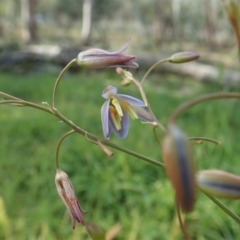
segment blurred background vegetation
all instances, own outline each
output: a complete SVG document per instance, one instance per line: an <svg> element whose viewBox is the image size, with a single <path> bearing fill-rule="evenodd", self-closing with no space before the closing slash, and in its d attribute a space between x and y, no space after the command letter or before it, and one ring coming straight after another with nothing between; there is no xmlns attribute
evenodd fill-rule
<svg viewBox="0 0 240 240"><path fill-rule="evenodd" d="M177 51L192 50L198 51L202 57L197 63L203 63L219 72L214 82L203 83L177 72L156 71L149 76L144 86L152 108L161 123L165 125L170 114L179 104L202 94L220 91L239 91L239 85L229 86L230 77L221 85L222 73L227 69L239 73L238 50L235 37L221 1L163 0L134 0L130 1L92 0L79 1L75 0L1 0L0 8L0 91L37 103L46 102L51 103L51 96L54 83L65 62L60 61L65 57L56 54L54 58L41 60L41 56L50 50L67 49L66 56L71 51L77 56L75 49L84 49L88 47L101 47L111 50L120 48L128 38L134 39L128 52L136 54L140 53L151 58L152 54L172 54ZM22 240L63 239L90 239L84 227L79 225L72 231L69 216L55 189L54 178L55 174L54 157L56 145L59 139L69 128L48 114L33 109L1 105L0 126L0 239ZM180 230L174 206L174 197L173 192L163 170L120 152L114 150L114 156L110 159L97 147L84 138L75 134L65 140L60 151L60 166L70 176L83 209L90 212L85 216L86 222L94 222L106 231L112 228L115 224L120 223L122 228L116 239L142 240L149 239L182 239L182 234ZM185 113L179 118L178 123L189 136L202 136L214 138L222 142L221 147L208 143L194 146L198 169L218 168L239 174L240 136L237 131L240 126L240 102L236 100L217 100L197 106ZM139 97L138 91L132 86L125 88L120 85L121 80L113 68L98 71L74 69L65 75L60 85L57 95L57 108L68 118L88 131L102 137L100 109L104 101L101 97L102 90L109 85L119 86L119 92ZM192 239L238 239L240 232L239 225L226 215L205 196L199 192L196 207L193 212L185 216L185 223ZM158 160L162 161L159 147L153 136L151 127L132 120L129 137L122 141L112 135L111 141ZM236 214L240 214L240 201L224 201ZM24 61L25 57L33 53L28 50L37 47L43 46L30 61ZM133 74L138 79L143 78L145 65Z"/></svg>
<svg viewBox="0 0 240 240"><path fill-rule="evenodd" d="M130 1L92 0L85 0L81 1L73 0L66 1L62 0L22 0L18 1L10 0L2 0L0 3L0 30L1 42L5 47L6 41L9 43L27 43L32 42L44 44L52 43L67 46L80 43L102 45L112 45L116 42L124 40L129 37L134 38L134 45L138 45L150 50L154 45L159 47L167 43L168 49L170 43L179 49L194 44L212 50L216 49L221 50L234 48L234 38L227 18L223 6L223 1L217 0L208 1L208 0L199 1L183 0L134 0Z"/></svg>

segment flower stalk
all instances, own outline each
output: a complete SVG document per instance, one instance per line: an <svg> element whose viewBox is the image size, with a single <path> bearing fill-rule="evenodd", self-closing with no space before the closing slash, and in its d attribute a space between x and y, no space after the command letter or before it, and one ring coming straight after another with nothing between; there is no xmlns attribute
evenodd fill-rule
<svg viewBox="0 0 240 240"><path fill-rule="evenodd" d="M64 68L59 75L55 83L53 90L52 103L53 109L57 108L56 107L56 92L60 81L62 77L69 68L77 62L77 59L74 59L70 61Z"/></svg>
<svg viewBox="0 0 240 240"><path fill-rule="evenodd" d="M205 102L210 100L219 99L233 99L240 98L240 93L235 92L232 93L216 93L204 95L184 103L174 110L168 121L168 124L171 124L175 122L177 117L184 112L194 106L200 103Z"/></svg>
<svg viewBox="0 0 240 240"><path fill-rule="evenodd" d="M76 133L76 131L74 130L70 130L70 131L63 135L59 141L57 145L56 151L55 154L55 164L57 171L59 168L59 153L60 147L64 139L70 135L74 133Z"/></svg>

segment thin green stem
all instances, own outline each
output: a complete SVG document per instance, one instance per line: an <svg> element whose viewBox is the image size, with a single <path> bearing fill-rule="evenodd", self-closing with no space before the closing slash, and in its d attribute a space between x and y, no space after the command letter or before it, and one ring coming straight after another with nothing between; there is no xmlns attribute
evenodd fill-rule
<svg viewBox="0 0 240 240"><path fill-rule="evenodd" d="M53 113L50 109L40 105L32 103L32 102L25 101L20 99L21 100L4 100L0 101L0 105L7 104L14 105L12 106L24 107L26 106L41 110L49 113L53 114Z"/></svg>
<svg viewBox="0 0 240 240"><path fill-rule="evenodd" d="M186 240L190 240L190 239L185 228L182 218L180 210L180 208L179 204L177 200L177 198L175 195L175 203L177 215L180 227L185 239Z"/></svg>
<svg viewBox="0 0 240 240"><path fill-rule="evenodd" d="M185 103L181 105L173 112L168 121L169 124L174 122L179 115L190 108L200 103L211 100L217 99L234 98L240 98L240 93L214 93L212 94L204 95Z"/></svg>
<svg viewBox="0 0 240 240"><path fill-rule="evenodd" d="M189 140L198 141L199 140L211 142L217 145L220 145L221 143L221 142L214 139L203 137L191 137L187 139Z"/></svg>
<svg viewBox="0 0 240 240"><path fill-rule="evenodd" d="M55 154L55 162L56 170L60 169L59 168L59 153L60 147L64 139L70 135L76 132L74 131L76 130L70 130L70 131L63 135L59 141L57 145L56 151Z"/></svg>
<svg viewBox="0 0 240 240"><path fill-rule="evenodd" d="M214 197L209 194L208 194L201 190L205 195L209 198L228 215L233 219L239 224L240 224L240 217L234 213L224 204L219 200L218 199Z"/></svg>
<svg viewBox="0 0 240 240"><path fill-rule="evenodd" d="M138 82L140 81L138 81L134 78L132 78L132 80L137 87L140 93L146 107L147 108L149 109L149 104L146 96L141 84Z"/></svg>
<svg viewBox="0 0 240 240"><path fill-rule="evenodd" d="M5 93L0 91L0 96L3 98L5 98L9 100L22 100L18 98Z"/></svg>
<svg viewBox="0 0 240 240"><path fill-rule="evenodd" d="M158 127L159 126L154 126L153 129L153 133L155 138L159 145L160 147L161 145L161 144L160 140L157 135L156 130Z"/></svg>
<svg viewBox="0 0 240 240"><path fill-rule="evenodd" d="M59 75L55 83L53 91L52 101L53 109L57 108L56 107L56 91L60 81L63 75L71 66L77 62L77 59L74 59L70 61L64 68Z"/></svg>
<svg viewBox="0 0 240 240"><path fill-rule="evenodd" d="M141 81L141 85L143 85L143 83L152 70L156 67L161 64L169 61L169 59L164 59L162 60L161 60L157 62L148 69L148 70L143 77Z"/></svg>
<svg viewBox="0 0 240 240"><path fill-rule="evenodd" d="M140 85L139 81L134 78L131 79L138 89L144 102L145 106L154 118L155 123L156 123L158 128L162 130L164 132L165 132L165 128L164 127L157 119L152 111L147 99L147 98L141 84Z"/></svg>

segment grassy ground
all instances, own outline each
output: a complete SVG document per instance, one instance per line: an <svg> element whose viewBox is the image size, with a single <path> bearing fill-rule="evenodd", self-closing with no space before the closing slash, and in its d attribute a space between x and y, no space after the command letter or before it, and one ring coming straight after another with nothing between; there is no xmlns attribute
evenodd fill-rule
<svg viewBox="0 0 240 240"><path fill-rule="evenodd" d="M51 115L33 109L11 106L1 106L0 115L0 181L1 185L0 196L0 239L68 239L89 239L85 229L79 225L72 231L69 217L55 189L54 178L55 173L54 160L55 149L59 138L70 129ZM119 223L123 226L118 239L142 240L149 239L182 239L174 208L173 192L163 170L120 152L114 150L115 155L110 159L97 147L89 142L86 138L78 135L73 135L64 141L60 153L60 167L68 173L72 181L83 209L90 211L85 217L86 221L93 221L106 230ZM240 135L237 131L240 127L240 101L232 100L219 100L197 106L181 116L178 123L189 136L204 136L214 138L222 142L221 147L210 143L194 146L198 168L219 168L237 173L240 166L239 159L240 151L239 147ZM139 93L133 86L128 88L120 87L119 77L110 69L103 71L86 71L74 74L67 74L61 83L57 96L57 108L72 121L88 131L102 137L100 117L100 108L104 101L101 97L102 90L109 85L118 86L120 92L139 97ZM172 76L164 76L153 74L145 84L145 90L153 110L160 121L165 125L169 115L177 106L187 100L205 93L225 90L211 85L201 85L188 80ZM193 212L184 218L193 239L236 239L240 234L240 228L231 218L226 215L205 196L199 192L196 207ZM57 74L36 73L26 74L0 73L0 90L24 99L38 103L45 102L51 103L52 90ZM161 161L159 146L154 139L150 125L142 125L139 121L132 121L129 135L126 140L120 140L112 136L111 141L153 158ZM239 201L224 201L236 214L240 214L240 206ZM140 78L143 74L139 72L136 76Z"/></svg>

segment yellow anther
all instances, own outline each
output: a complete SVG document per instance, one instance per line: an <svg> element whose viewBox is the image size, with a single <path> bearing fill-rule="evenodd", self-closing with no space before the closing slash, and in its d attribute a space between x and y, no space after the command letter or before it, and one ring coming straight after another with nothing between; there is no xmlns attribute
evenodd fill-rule
<svg viewBox="0 0 240 240"><path fill-rule="evenodd" d="M120 116L122 117L123 115L122 109L119 102L116 98L112 98L112 102L111 100L112 105L113 105Z"/></svg>
<svg viewBox="0 0 240 240"><path fill-rule="evenodd" d="M121 130L121 117L118 113L115 107L111 106L110 107L109 109L110 115L114 125L118 131Z"/></svg>
<svg viewBox="0 0 240 240"><path fill-rule="evenodd" d="M138 119L138 117L136 113L129 104L125 102L121 102L121 105L123 109L127 112L132 119Z"/></svg>

